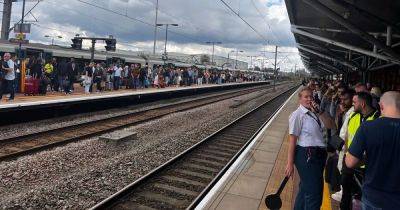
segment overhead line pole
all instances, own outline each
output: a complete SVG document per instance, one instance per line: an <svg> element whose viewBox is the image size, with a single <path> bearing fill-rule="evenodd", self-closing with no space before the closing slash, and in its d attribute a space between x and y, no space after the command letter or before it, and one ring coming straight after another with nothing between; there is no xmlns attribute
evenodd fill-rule
<svg viewBox="0 0 400 210"><path fill-rule="evenodd" d="M156 45L157 34L157 30L158 14L158 8L159 0L156 0L156 13L155 18L154 33L154 42L153 51L153 55L155 55Z"/></svg>
<svg viewBox="0 0 400 210"><path fill-rule="evenodd" d="M275 54L274 69L274 77L273 84L273 88L275 91L276 84L277 74L276 70L277 72L277 54L278 46L275 46Z"/></svg>
<svg viewBox="0 0 400 210"><path fill-rule="evenodd" d="M25 6L26 0L23 0L22 12L21 25L19 28L20 30L20 32L21 34L22 26L24 24L25 10ZM22 50L22 42L19 42L19 53L18 58L21 62ZM19 63L22 64L22 62Z"/></svg>

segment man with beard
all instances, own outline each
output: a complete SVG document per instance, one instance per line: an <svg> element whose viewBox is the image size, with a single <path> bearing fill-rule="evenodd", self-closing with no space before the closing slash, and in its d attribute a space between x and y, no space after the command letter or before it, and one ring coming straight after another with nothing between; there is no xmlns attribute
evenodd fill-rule
<svg viewBox="0 0 400 210"><path fill-rule="evenodd" d="M366 121L371 121L379 117L380 114L379 111L374 109L372 105L372 97L369 93L361 91L357 93L353 96L353 100L354 112L350 117L348 122L347 131L347 138L345 139L346 151L350 148L354 137L359 127ZM343 164L341 182L343 191L340 206L341 209L345 210L352 209L352 196L354 192L359 192L356 181L355 182L354 176L357 169L357 175L358 177L362 177L366 166L361 166L355 169L348 168L345 164Z"/></svg>

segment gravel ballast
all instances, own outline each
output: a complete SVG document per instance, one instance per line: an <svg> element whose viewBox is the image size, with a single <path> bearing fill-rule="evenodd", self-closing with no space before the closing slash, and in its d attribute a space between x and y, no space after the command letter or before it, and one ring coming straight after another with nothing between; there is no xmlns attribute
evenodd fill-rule
<svg viewBox="0 0 400 210"><path fill-rule="evenodd" d="M137 138L131 141L113 142L99 141L97 137L73 143L10 161L0 163L0 208L6 209L10 208L21 209L80 209L89 208L178 154L240 116L284 89L278 86L277 91L268 91L261 95L260 91L235 98L243 100L257 98L234 108L229 108L237 102L231 99L190 110L176 113L151 121L123 129L128 131L137 132Z"/></svg>

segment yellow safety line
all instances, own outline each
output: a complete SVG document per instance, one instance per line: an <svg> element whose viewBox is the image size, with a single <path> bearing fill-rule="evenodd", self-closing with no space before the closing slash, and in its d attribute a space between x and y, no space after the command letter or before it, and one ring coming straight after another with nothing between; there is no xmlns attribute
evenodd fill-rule
<svg viewBox="0 0 400 210"><path fill-rule="evenodd" d="M332 210L331 202L331 198L329 190L329 188L328 184L324 181L324 182L323 199L321 207L321 210Z"/></svg>

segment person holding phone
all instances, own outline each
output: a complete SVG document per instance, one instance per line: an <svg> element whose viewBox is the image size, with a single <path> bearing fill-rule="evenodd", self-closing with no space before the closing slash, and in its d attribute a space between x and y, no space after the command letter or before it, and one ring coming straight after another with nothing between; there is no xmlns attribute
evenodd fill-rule
<svg viewBox="0 0 400 210"><path fill-rule="evenodd" d="M305 87L299 91L298 95L299 99L299 107L289 116L289 140L288 159L285 173L286 177L292 177L295 165L300 177L300 184L294 207L295 210L300 210L304 209L311 210L319 210L322 203L323 183L323 172L327 156L327 150L326 152L327 143L323 136L323 132L325 128L334 128L335 124L332 118L331 118L325 113L320 111L319 107L315 101L313 101L313 93L312 89Z"/></svg>

